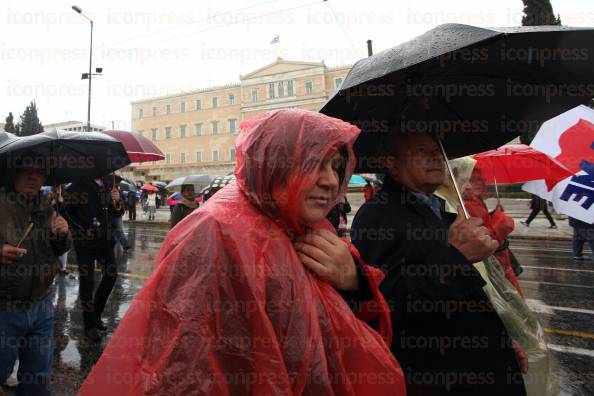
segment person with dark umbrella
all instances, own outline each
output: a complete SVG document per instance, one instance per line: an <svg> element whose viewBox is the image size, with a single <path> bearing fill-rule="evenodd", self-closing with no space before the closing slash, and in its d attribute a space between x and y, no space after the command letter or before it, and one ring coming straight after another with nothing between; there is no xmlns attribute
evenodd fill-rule
<svg viewBox="0 0 594 396"><path fill-rule="evenodd" d="M171 214L170 227L173 228L178 223L195 210L198 206L195 195L194 186L193 184L183 184L181 190L182 198L178 204L172 207L173 209Z"/></svg>
<svg viewBox="0 0 594 396"><path fill-rule="evenodd" d="M117 269L114 252L115 242L115 234L114 221L116 216L122 216L124 211L119 192L111 187L112 177L104 177L72 183L67 190L65 196L65 205L66 215L72 230L79 271L79 292L83 313L84 333L87 338L94 342L99 342L103 336L97 330L107 330L101 318L102 313L117 277ZM98 287L94 294L95 260L100 265L102 272L102 277Z"/></svg>
<svg viewBox="0 0 594 396"><path fill-rule="evenodd" d="M351 239L365 261L381 267L387 276L379 286L392 308L393 337L392 352L401 364L406 376L408 395L526 395L520 372L527 370L525 356L518 351L517 360L514 345L483 289L485 283L472 263L482 260L494 253L499 244L489 236L480 218L465 219L462 213L457 216L445 212L444 203L433 194L436 188L444 182L445 162L438 145L432 136L424 133L411 133L400 135L394 132L381 144L387 173L382 189L358 210L351 229Z"/></svg>

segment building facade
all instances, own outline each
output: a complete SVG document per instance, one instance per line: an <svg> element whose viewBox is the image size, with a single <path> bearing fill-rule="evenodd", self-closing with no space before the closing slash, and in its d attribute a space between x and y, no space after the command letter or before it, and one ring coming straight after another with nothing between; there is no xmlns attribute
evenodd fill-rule
<svg viewBox="0 0 594 396"><path fill-rule="evenodd" d="M64 121L66 122L61 122L49 124L44 125L44 131L52 131L56 130L65 131L81 131L79 132L87 131L87 123L78 121ZM91 131L101 132L107 129L106 127L94 124L90 124Z"/></svg>
<svg viewBox="0 0 594 396"><path fill-rule="evenodd" d="M132 130L150 139L162 150L166 157L163 161L132 165L127 170L133 179L154 180L171 180L177 177L193 174L225 175L233 171L235 164L235 142L241 121L274 109L287 108L300 108L317 111L339 87L350 69L348 66L329 68L323 63L289 61L279 58L274 62L239 78L240 82L223 86L200 89L184 93L132 102Z"/></svg>

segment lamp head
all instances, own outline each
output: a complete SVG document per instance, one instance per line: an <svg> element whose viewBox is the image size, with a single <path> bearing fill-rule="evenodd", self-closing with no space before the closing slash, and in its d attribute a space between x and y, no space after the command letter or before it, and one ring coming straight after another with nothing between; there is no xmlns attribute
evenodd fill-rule
<svg viewBox="0 0 594 396"><path fill-rule="evenodd" d="M75 5L73 5L72 8L75 12L80 13L78 14L82 13L82 9L79 7Z"/></svg>

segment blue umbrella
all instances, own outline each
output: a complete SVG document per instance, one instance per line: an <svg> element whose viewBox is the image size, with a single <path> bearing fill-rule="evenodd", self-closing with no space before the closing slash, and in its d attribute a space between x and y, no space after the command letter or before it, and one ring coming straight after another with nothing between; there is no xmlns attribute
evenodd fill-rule
<svg viewBox="0 0 594 396"><path fill-rule="evenodd" d="M366 185L367 182L365 178L359 175L352 175L349 181L348 186L351 187L358 186L362 186Z"/></svg>

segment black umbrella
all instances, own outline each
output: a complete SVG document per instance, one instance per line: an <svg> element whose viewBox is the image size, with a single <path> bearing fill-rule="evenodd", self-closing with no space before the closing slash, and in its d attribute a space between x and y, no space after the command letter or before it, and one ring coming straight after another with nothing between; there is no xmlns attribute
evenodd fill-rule
<svg viewBox="0 0 594 396"><path fill-rule="evenodd" d="M200 193L203 197L203 201L207 200L211 197L218 191L227 185L235 182L235 175L228 175L226 176L219 176L215 177L213 181L209 185L203 189Z"/></svg>
<svg viewBox="0 0 594 396"><path fill-rule="evenodd" d="M594 29L547 26L489 29L457 24L446 24L438 27L408 42L357 62L346 77L340 89L321 109L322 113L355 123L363 130L354 146L358 157L357 172L381 172L381 166L378 162L378 142L389 132L424 131L434 133L441 137L448 156L452 158L499 147L526 131L536 131L542 122L571 108L589 101L594 95Z"/></svg>
<svg viewBox="0 0 594 396"><path fill-rule="evenodd" d="M121 191L130 191L134 192L138 191L138 188L134 182L128 179L123 178L121 179L123 180L119 181L118 186Z"/></svg>
<svg viewBox="0 0 594 396"><path fill-rule="evenodd" d="M106 175L129 164L130 161L122 144L115 139L101 133L93 132L71 132L51 131L23 137L5 138L0 137L0 168L5 175L23 166L42 165L47 169L48 176L46 184L57 184Z"/></svg>
<svg viewBox="0 0 594 396"><path fill-rule="evenodd" d="M172 181L165 186L166 190L180 192L183 185L189 184L194 185L196 191L208 186L211 181L213 181L213 177L209 175L191 175L183 177L177 178Z"/></svg>

